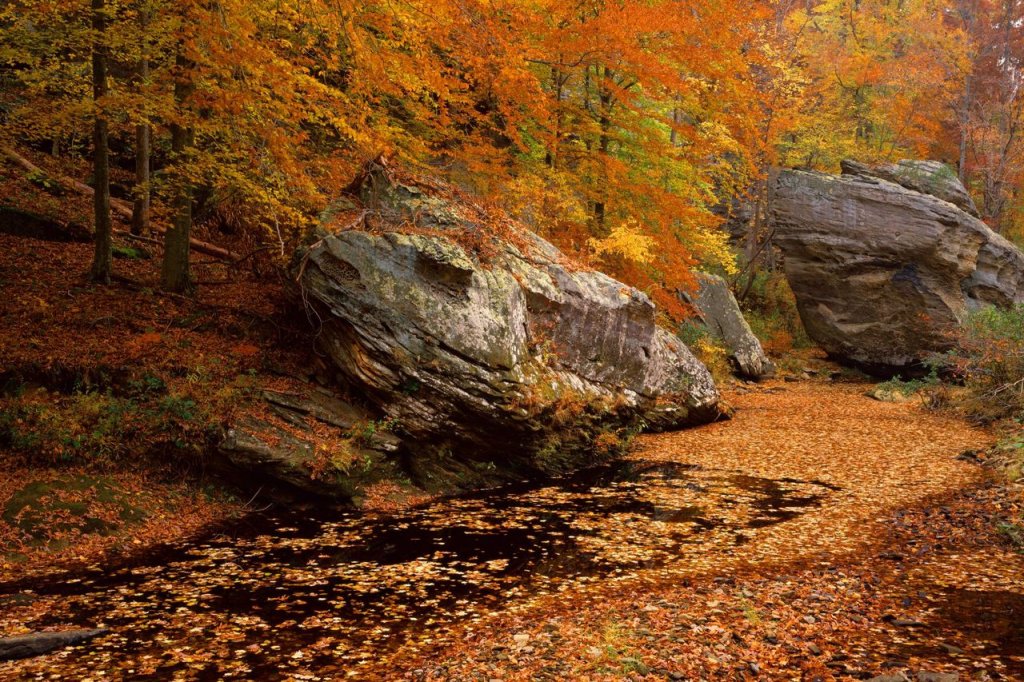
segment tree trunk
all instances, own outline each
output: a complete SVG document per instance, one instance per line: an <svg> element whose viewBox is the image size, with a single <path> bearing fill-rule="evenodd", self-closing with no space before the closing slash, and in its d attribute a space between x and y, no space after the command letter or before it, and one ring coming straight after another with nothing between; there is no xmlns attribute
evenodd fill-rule
<svg viewBox="0 0 1024 682"><path fill-rule="evenodd" d="M133 208L132 213L131 234L138 236L150 233L150 176L151 130L147 120L136 126L135 182ZM143 11L139 21L142 39L141 54L138 73L138 80L140 87L144 87L149 76L149 63L146 31L148 24L148 18Z"/></svg>
<svg viewBox="0 0 1024 682"><path fill-rule="evenodd" d="M970 115L972 106L972 92L973 80L972 75L969 71L965 76L964 91L959 115L960 131L958 169L958 178L962 184L967 185L967 161L969 138Z"/></svg>
<svg viewBox="0 0 1024 682"><path fill-rule="evenodd" d="M92 27L95 32L92 49L92 72L94 105L96 109L94 115L93 148L94 194L95 251L90 275L94 281L109 285L112 268L112 225L110 209L108 123L102 108L107 91L107 65L105 39L106 22L104 0L92 0Z"/></svg>
<svg viewBox="0 0 1024 682"><path fill-rule="evenodd" d="M192 190L190 182L183 171L179 171L171 208L173 213L171 224L165 235L165 246L162 273L163 288L167 291L181 293L190 293L193 288L189 267L190 253L190 235L192 219ZM177 163L183 163L184 157L191 145L191 129L175 123L171 126L172 140L172 153Z"/></svg>
<svg viewBox="0 0 1024 682"><path fill-rule="evenodd" d="M179 121L187 111L189 98L194 88L190 76L192 65L183 52L183 47L179 47L176 63L177 76L174 89L175 100L179 110L179 120L171 125L172 145L172 155L176 168L175 189L171 207L173 214L171 225L165 234L165 246L162 273L163 288L167 291L179 293L191 293L194 289L190 273L189 261L190 253L190 234L192 222L192 188L186 164L193 142L193 131L189 126Z"/></svg>
<svg viewBox="0 0 1024 682"><path fill-rule="evenodd" d="M599 91L599 137L598 146L599 156L603 174L601 192L604 196L594 204L594 217L596 224L597 234L601 236L607 236L606 221L606 206L607 188L609 180L607 176L607 158L610 152L611 140L611 116L614 103L614 94L609 84L613 82L614 76L614 70L605 67Z"/></svg>
<svg viewBox="0 0 1024 682"><path fill-rule="evenodd" d="M149 189L150 175L150 126L146 124L141 124L136 127L136 156L135 161L136 181L135 194L132 211L131 234L138 236L145 235L150 232L150 193Z"/></svg>

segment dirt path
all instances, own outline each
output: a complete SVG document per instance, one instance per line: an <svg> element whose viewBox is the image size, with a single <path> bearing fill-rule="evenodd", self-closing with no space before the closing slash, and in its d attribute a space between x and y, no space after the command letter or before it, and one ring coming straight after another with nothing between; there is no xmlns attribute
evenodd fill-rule
<svg viewBox="0 0 1024 682"><path fill-rule="evenodd" d="M863 397L864 385L780 384L735 394L736 419L695 430L643 438L631 464L564 481L437 503L398 517L270 518L249 532L213 537L142 567L105 570L69 586L0 587L0 630L107 624L115 634L88 646L20 663L0 664L0 678L301 679L624 679L805 679L866 678L883 670L985 670L992 678L1024 679L1024 645L1012 617L1022 617L1024 562L993 533L991 515L997 506L1014 503L984 483L984 470L956 456L989 444L989 434L910 404L884 404Z"/></svg>

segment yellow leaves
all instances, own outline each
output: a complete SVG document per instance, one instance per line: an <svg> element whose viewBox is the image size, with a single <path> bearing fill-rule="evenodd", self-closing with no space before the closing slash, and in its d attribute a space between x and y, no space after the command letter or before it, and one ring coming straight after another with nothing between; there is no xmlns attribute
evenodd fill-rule
<svg viewBox="0 0 1024 682"><path fill-rule="evenodd" d="M782 25L785 29L773 39L778 45L773 63L788 62L784 71L802 81L800 98L786 97L775 110L781 118L772 141L779 145L780 163L833 170L842 157L858 157L868 161L928 154L943 142L941 127L960 96L957 74L963 74L967 47L961 32L950 22L937 19L951 6L944 0L914 0L894 4L883 0L827 0L789 13Z"/></svg>
<svg viewBox="0 0 1024 682"><path fill-rule="evenodd" d="M615 256L637 264L650 263L652 256L655 240L646 234L634 219L629 219L613 228L608 236L603 238L593 238L588 241L589 246L598 257Z"/></svg>
<svg viewBox="0 0 1024 682"><path fill-rule="evenodd" d="M737 273L736 257L729 243L729 236L725 231L712 227L705 227L694 230L692 237L689 241L691 248L706 265L720 268L728 275L733 275Z"/></svg>

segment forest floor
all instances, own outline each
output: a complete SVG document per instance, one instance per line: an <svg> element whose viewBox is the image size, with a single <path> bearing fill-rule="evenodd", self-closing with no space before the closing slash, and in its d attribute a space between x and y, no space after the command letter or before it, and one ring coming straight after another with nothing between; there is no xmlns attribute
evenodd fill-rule
<svg viewBox="0 0 1024 682"><path fill-rule="evenodd" d="M992 444L993 434L913 403L882 403L863 396L866 386L818 380L736 388L728 396L738 409L734 420L671 434L643 436L632 460L685 468L685 476L640 479L625 486L541 487L517 496L440 501L417 516L310 520L258 528L256 536L228 532L146 565L61 581L0 584L0 631L106 624L115 631L108 639L28 661L0 664L0 678L151 678L520 680L611 679L868 679L879 674L923 680L1024 679L1024 557L998 529L999 521L1021 518L1021 488L1000 484L971 454ZM444 547L466 527L498 554L474 555L472 547ZM500 552L522 541L530 559ZM571 539L549 545L550 535Z"/></svg>
<svg viewBox="0 0 1024 682"><path fill-rule="evenodd" d="M862 386L806 383L753 388L731 396L738 409L734 420L684 432L644 437L634 458L679 460L779 480L817 480L837 488L827 501L783 523L748 531L748 540L724 552L712 549L687 561L515 605L490 620L468 625L452 636L458 644L417 654L410 646L391 659L402 673L414 679L503 680L552 679L867 679L902 680L1004 679L1024 681L1024 554L999 530L1000 522L1022 519L1024 488L999 482L969 454L989 445L992 435L912 403L890 404L865 398Z"/></svg>
<svg viewBox="0 0 1024 682"><path fill-rule="evenodd" d="M5 234L0 230L0 377L0 435L4 474L0 484L0 580L33 571L49 572L67 564L87 564L116 553L133 552L141 546L186 536L218 519L242 511L243 504L217 488L201 469L208 433L249 405L254 386L287 386L302 344L276 334L280 285L254 285L248 276L203 290L195 300L160 294L157 289L158 261L136 256L114 261L119 280L109 287L92 286L85 277L92 246ZM199 276L224 278L223 267L201 266Z"/></svg>
<svg viewBox="0 0 1024 682"><path fill-rule="evenodd" d="M913 401L894 405L865 398L869 384L848 384L827 379L732 386L725 392L738 411L733 421L641 438L632 459L645 472L634 480L553 485L461 500L440 500L409 512L288 519L264 516L214 487L177 440L202 435L248 405L255 386L284 386L310 370L311 340L295 333L284 282L263 282L213 263L196 267L203 285L196 300L159 294L155 261L133 252L115 263L120 279L109 288L90 286L83 277L91 246L6 235L0 229L0 418L10 433L44 437L0 454L0 636L36 629L109 625L112 636L29 661L0 663L0 679L152 678L525 680L604 679L866 679L882 674L944 681L942 671L968 679L1024 680L1024 556L1013 542L1024 513L1021 485L1006 484L978 460L998 436ZM194 408L202 397L213 398L205 414ZM110 391L111 379L137 387ZM51 420L40 405L59 407Z"/></svg>

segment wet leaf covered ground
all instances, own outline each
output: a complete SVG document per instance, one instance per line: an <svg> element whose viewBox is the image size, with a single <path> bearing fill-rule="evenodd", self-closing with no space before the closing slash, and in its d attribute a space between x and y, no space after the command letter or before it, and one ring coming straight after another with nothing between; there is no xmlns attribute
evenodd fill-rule
<svg viewBox="0 0 1024 682"><path fill-rule="evenodd" d="M734 394L739 411L734 421L685 432L645 437L633 460L594 469L572 477L443 500L393 515L271 509L182 546L164 548L129 566L98 566L84 574L0 585L0 630L13 633L31 629L104 625L114 631L106 639L30 661L0 664L0 677L18 679L330 679L335 678L540 679L651 677L738 679L764 673L770 679L820 675L822 680L881 668L875 652L879 638L894 631L904 638L883 650L909 669L936 637L915 638L924 625L893 625L898 621L979 620L973 642L998 640L975 651L995 675L1016 671L1019 640L1004 616L1020 606L1011 550L965 577L947 549L968 537L976 554L987 536L984 525L954 505L948 519L927 517L940 499L982 485L983 470L956 455L986 445L989 435L914 406L877 403L862 396L863 387L818 384L780 385ZM896 592L917 580L920 594L884 613L887 584ZM830 660L828 633L839 634L849 660ZM940 550L930 532L953 527ZM881 558L899 536L899 559ZM969 658L971 644L949 644ZM893 575L873 575L879 566Z"/></svg>

